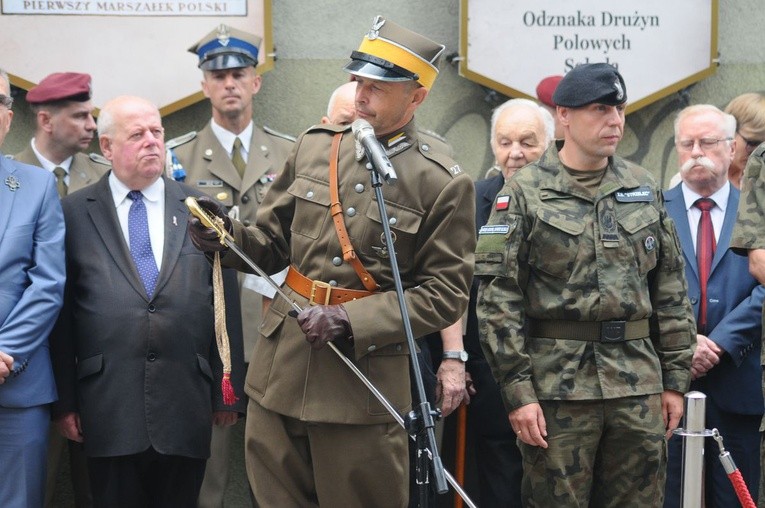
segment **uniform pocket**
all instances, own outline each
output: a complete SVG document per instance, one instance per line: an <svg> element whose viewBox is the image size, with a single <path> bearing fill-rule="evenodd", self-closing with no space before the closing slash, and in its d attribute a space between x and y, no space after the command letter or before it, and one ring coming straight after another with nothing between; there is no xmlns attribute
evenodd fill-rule
<svg viewBox="0 0 765 508"><path fill-rule="evenodd" d="M295 205L295 216L300 218L297 220L293 220L290 227L291 233L314 239L318 238L326 221L329 217L330 196L328 183L311 179L298 175L286 191L296 198Z"/></svg>
<svg viewBox="0 0 765 508"><path fill-rule="evenodd" d="M652 206L642 206L616 219L626 234L627 239L632 247L637 270L640 275L644 275L655 267L657 263L657 255L659 238L656 226L659 220L659 212Z"/></svg>
<svg viewBox="0 0 765 508"><path fill-rule="evenodd" d="M537 211L537 215L529 237L529 264L537 270L557 278L565 280L569 278L580 248L581 236L585 229L585 221L580 217L576 217L549 207L542 207Z"/></svg>

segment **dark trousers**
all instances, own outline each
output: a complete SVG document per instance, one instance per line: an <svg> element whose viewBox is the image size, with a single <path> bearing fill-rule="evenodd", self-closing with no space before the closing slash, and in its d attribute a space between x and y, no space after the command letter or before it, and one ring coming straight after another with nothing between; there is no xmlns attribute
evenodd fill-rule
<svg viewBox="0 0 765 508"><path fill-rule="evenodd" d="M204 475L206 460L160 454L152 448L137 454L114 457L88 457L88 467L95 507L114 508L143 508L147 507L180 508L195 508Z"/></svg>

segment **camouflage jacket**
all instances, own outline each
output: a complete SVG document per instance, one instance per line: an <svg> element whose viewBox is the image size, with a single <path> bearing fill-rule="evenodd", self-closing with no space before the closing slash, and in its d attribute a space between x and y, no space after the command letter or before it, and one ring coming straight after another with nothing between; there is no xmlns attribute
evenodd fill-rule
<svg viewBox="0 0 765 508"><path fill-rule="evenodd" d="M741 198L738 210L737 219L730 242L730 247L738 253L745 255L747 250L758 249L765 249L765 203L765 142L755 150L749 158L744 174Z"/></svg>
<svg viewBox="0 0 765 508"><path fill-rule="evenodd" d="M540 400L592 400L658 393L664 390L687 391L690 381L691 343L695 336L692 309L687 298L682 255L671 218L667 217L661 192L647 171L617 157L611 158L595 199L572 179L559 160L557 146L549 147L540 160L519 171L499 192L488 224L480 229L476 257L476 276L482 277L477 309L481 343L509 410ZM616 343L531 337L524 331L529 317L537 320L600 321L650 319L650 336Z"/></svg>

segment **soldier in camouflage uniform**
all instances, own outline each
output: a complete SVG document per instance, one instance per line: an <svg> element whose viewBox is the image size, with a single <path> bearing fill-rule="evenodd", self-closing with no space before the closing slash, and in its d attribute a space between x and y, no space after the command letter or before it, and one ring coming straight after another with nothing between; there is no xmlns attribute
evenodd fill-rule
<svg viewBox="0 0 765 508"><path fill-rule="evenodd" d="M664 208L660 189L647 171L614 155L624 124L625 85L621 76L610 64L586 64L571 70L553 94L565 132L564 141L550 147L539 160L521 170L499 191L489 223L480 229L476 257L476 275L481 277L477 311L482 346L500 387L511 425L518 437L524 464L522 492L524 506L540 507L569 506L658 507L662 502L666 463L666 435L677 426L683 411L683 396L690 383L691 343L695 337L692 310L686 295L683 260L673 225Z"/></svg>
<svg viewBox="0 0 765 508"><path fill-rule="evenodd" d="M741 197L738 210L737 219L730 242L731 249L742 255L748 254L749 260L749 271L761 284L765 284L765 142L755 149L749 159L744 172ZM760 426L761 439L760 448L760 459L761 469L758 506L765 506L765 441L765 417ZM765 347L761 355L761 364L765 366ZM763 308L763 329L765 332L765 308ZM763 387L765 391L765 369L763 375Z"/></svg>
<svg viewBox="0 0 765 508"><path fill-rule="evenodd" d="M368 121L399 175L397 184L383 189L395 246L385 244L379 210L370 183L365 151L345 125L317 125L303 133L258 211L256 225L245 228L242 223L226 217L211 199L199 199L201 204L229 223L239 245L267 271L290 266L284 289L303 309L296 319L290 316L291 306L281 298L274 300L265 316L248 371L246 390L249 397L246 434L248 477L259 506L398 507L407 506L407 435L366 388L325 344L331 339L401 412L411 407L407 345L390 266L390 249L395 247L414 336L423 336L455 323L467 306L475 243L472 181L451 158L431 150L420 139L413 115L434 83L443 46L378 16L366 37L344 68L357 81L356 106L358 116ZM202 251L222 250L215 233L192 218L188 232ZM223 263L245 271L246 266L233 252L225 252Z"/></svg>

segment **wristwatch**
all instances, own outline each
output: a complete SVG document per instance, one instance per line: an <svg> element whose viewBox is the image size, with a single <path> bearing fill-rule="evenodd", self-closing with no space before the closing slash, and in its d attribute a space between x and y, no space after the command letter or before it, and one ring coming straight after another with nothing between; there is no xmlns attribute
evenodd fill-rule
<svg viewBox="0 0 765 508"><path fill-rule="evenodd" d="M457 351L458 350L448 351L448 350L443 352L442 359L453 359L458 360L464 363L468 360L468 354L465 350L461 350Z"/></svg>

